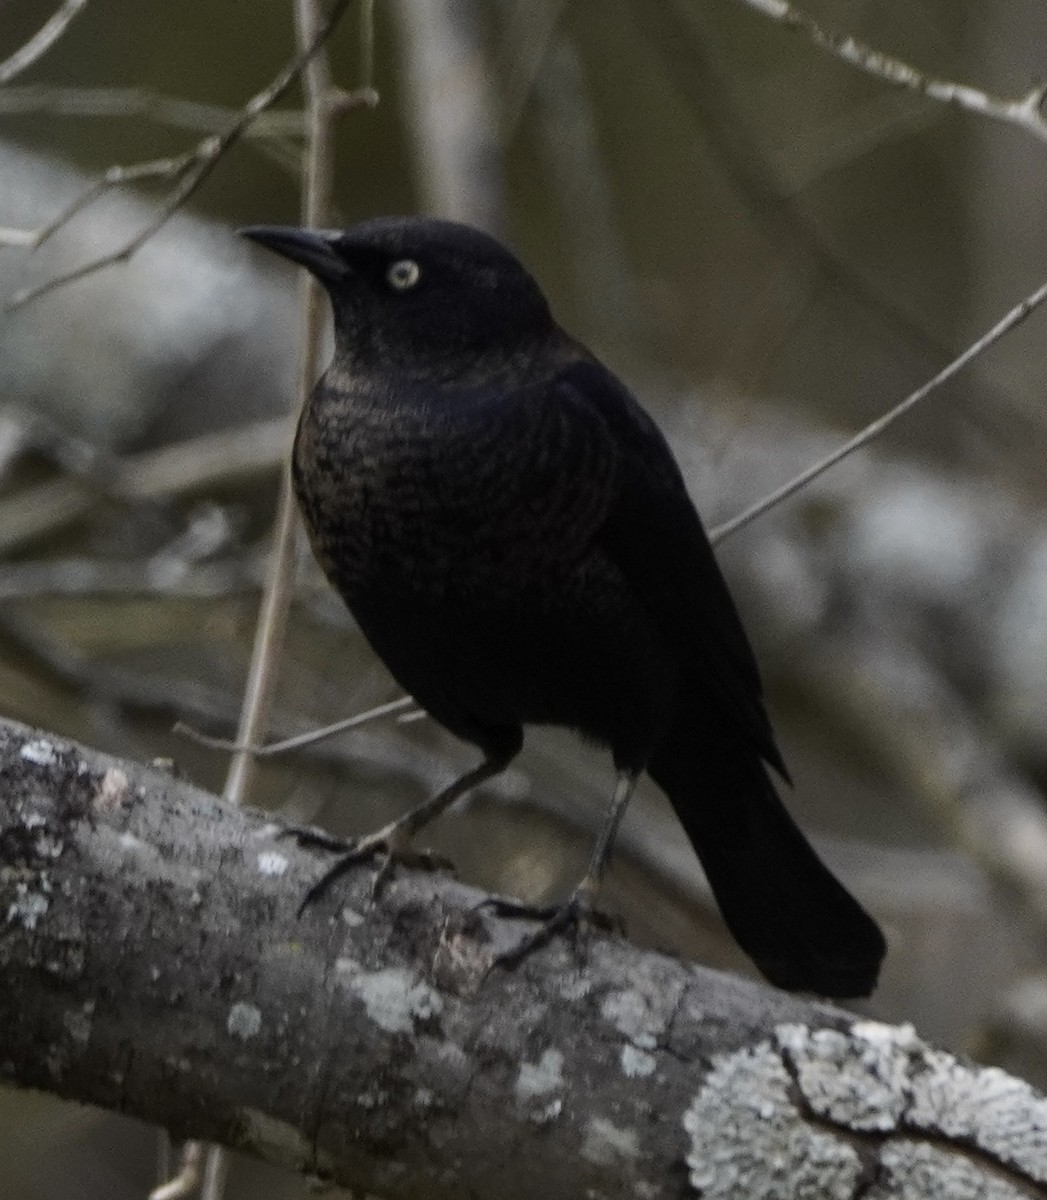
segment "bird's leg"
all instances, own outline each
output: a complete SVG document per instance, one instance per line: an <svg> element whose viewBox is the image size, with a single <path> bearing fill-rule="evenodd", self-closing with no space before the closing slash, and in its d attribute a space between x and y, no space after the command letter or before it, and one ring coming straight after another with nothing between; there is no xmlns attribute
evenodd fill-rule
<svg viewBox="0 0 1047 1200"><path fill-rule="evenodd" d="M391 822L373 833L351 843L335 842L334 848L342 851L339 858L308 890L299 907L299 914L323 895L335 881L353 867L380 855L384 860L375 877L373 888L376 895L387 879L395 862L403 862L432 868L436 862L432 856L413 852L410 845L413 837L463 795L503 770L509 761L501 755L488 757L480 764L401 817ZM330 845L321 833L314 841L315 831L307 830L304 837L311 844Z"/></svg>
<svg viewBox="0 0 1047 1200"><path fill-rule="evenodd" d="M611 804L593 847L586 873L565 902L557 907L541 909L508 900L497 899L486 903L500 916L537 918L542 922L537 930L523 939L516 947L497 956L493 965L512 969L535 950L545 945L558 933L568 929L576 930L583 922L605 928L613 927L613 921L594 907L603 872L610 855L618 828L635 789L639 771L620 770Z"/></svg>

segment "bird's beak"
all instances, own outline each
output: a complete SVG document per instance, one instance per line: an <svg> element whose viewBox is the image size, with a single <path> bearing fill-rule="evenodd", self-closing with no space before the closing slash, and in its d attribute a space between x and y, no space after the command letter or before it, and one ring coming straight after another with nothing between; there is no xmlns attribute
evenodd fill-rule
<svg viewBox="0 0 1047 1200"><path fill-rule="evenodd" d="M251 226L238 229L239 234L306 268L321 282L327 284L337 282L344 278L348 269L344 259L334 250L333 241L338 236L336 232L316 230L290 226Z"/></svg>

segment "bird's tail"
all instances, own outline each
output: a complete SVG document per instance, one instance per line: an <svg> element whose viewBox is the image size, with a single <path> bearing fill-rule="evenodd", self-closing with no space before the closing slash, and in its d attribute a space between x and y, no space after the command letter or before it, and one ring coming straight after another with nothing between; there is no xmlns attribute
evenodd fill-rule
<svg viewBox="0 0 1047 1200"><path fill-rule="evenodd" d="M875 987L886 944L879 927L820 860L783 805L757 752L729 734L712 738L679 731L662 746L647 769L654 780L665 791L699 857L725 921L735 939L771 982L787 990L808 991L839 999L869 995Z"/></svg>

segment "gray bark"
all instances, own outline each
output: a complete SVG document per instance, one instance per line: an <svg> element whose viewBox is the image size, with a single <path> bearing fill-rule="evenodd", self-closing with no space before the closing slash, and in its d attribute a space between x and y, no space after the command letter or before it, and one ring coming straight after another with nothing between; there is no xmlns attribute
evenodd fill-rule
<svg viewBox="0 0 1047 1200"><path fill-rule="evenodd" d="M385 1197L574 1197L1014 1197L1047 1194L1047 1101L1022 1081L933 1050L908 1028L888 1026L631 946L619 938L594 935L582 957L558 942L511 973L490 969L492 955L521 935L520 926L476 909L483 895L443 875L400 869L377 904L370 899L371 870L360 867L300 919L295 912L304 888L323 866L319 852L302 850L262 813L237 810L158 769L119 760L5 721L0 739L0 1078L139 1116L182 1135L216 1141Z"/></svg>

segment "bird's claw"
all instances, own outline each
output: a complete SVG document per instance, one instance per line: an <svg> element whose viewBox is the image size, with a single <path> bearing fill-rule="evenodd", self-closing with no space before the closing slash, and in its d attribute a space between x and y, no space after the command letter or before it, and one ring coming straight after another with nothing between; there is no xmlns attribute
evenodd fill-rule
<svg viewBox="0 0 1047 1200"><path fill-rule="evenodd" d="M454 866L448 859L430 852L414 850L410 845L409 834L394 823L354 842L347 842L332 838L326 840L322 835L310 844L340 851L339 857L307 891L298 909L298 916L327 893L334 882L354 867L378 858L380 862L371 884L371 898L376 901L391 878L396 865L403 865L427 871L447 870L453 872Z"/></svg>
<svg viewBox="0 0 1047 1200"><path fill-rule="evenodd" d="M501 967L511 971L533 953L547 944L559 933L569 932L575 951L579 953L585 932L592 930L621 931L621 920L595 908L590 890L579 888L562 905L541 907L502 898L490 898L477 907L491 909L499 916L511 919L526 919L540 921L539 927L511 949L498 954L492 962L492 968Z"/></svg>
<svg viewBox="0 0 1047 1200"><path fill-rule="evenodd" d="M330 833L315 826L288 823L283 825L276 834L277 839L294 837L300 847L311 849L320 849L333 852L347 852L351 847L351 843L344 839Z"/></svg>
<svg viewBox="0 0 1047 1200"><path fill-rule="evenodd" d="M351 852L355 856L355 861L362 861L369 857L381 857L381 862L373 878L371 892L373 901L378 899L387 883L391 880L395 866L405 866L419 870L431 872L443 871L454 874L454 864L447 858L429 851L417 851L405 844L397 847L388 844L374 848L367 848L363 858L359 857L359 847Z"/></svg>

